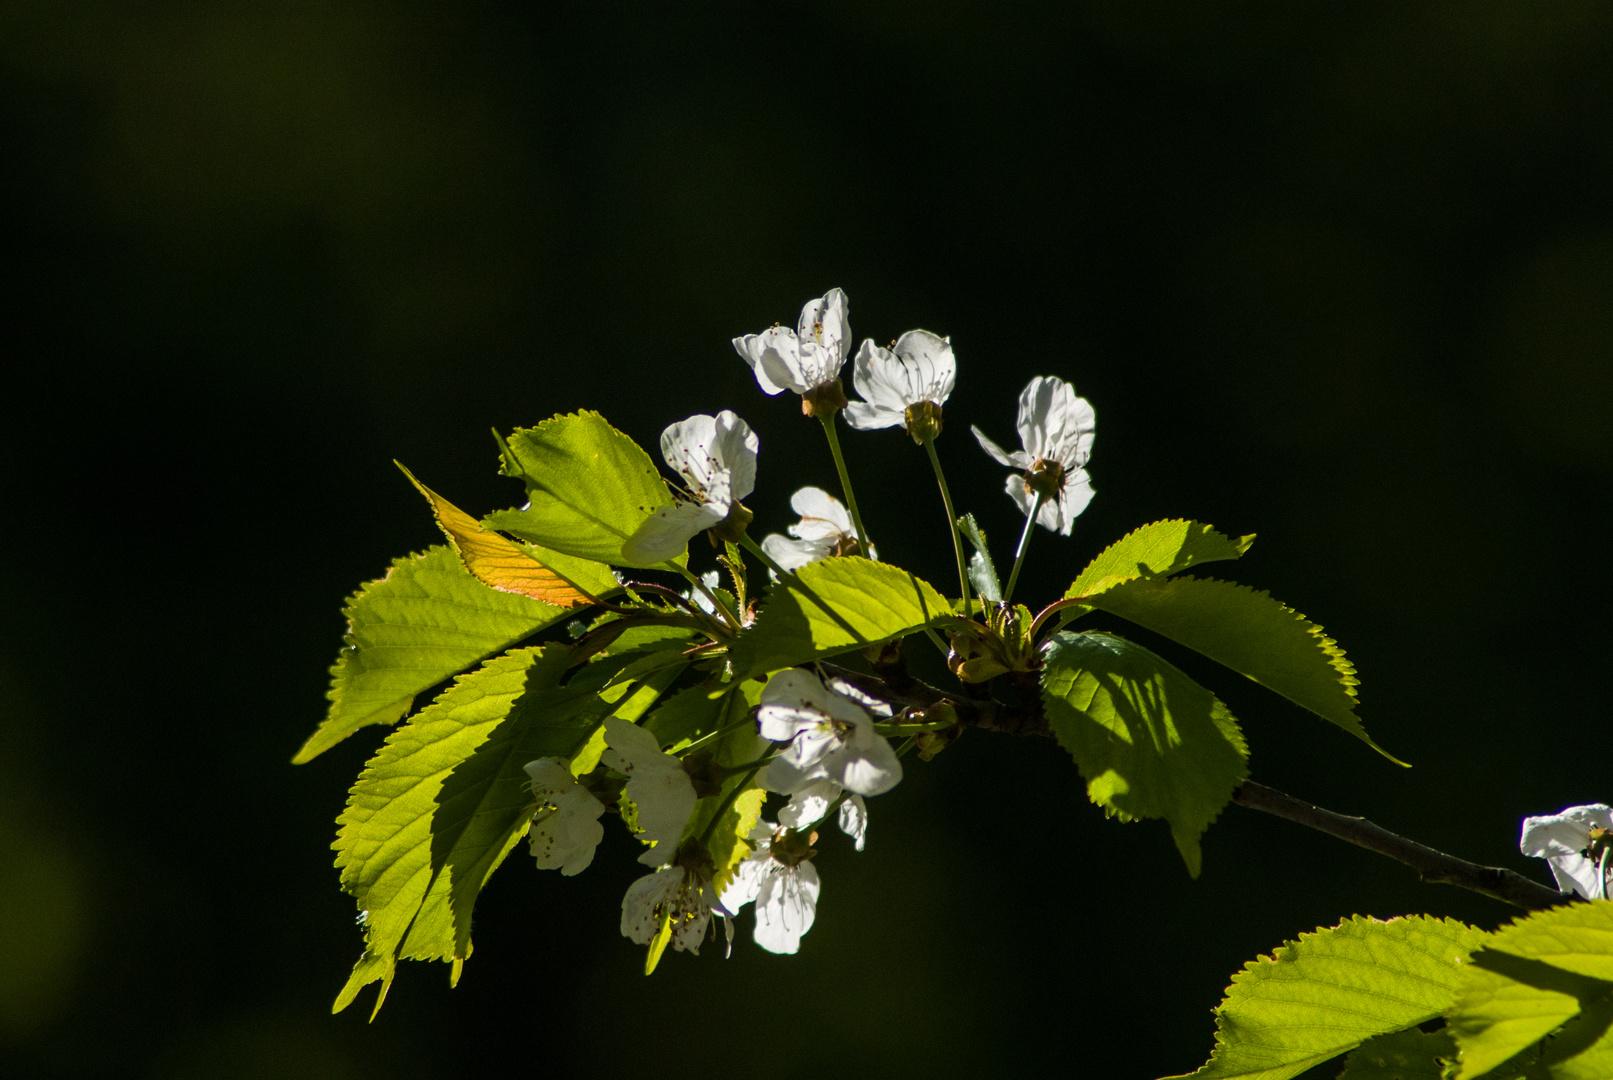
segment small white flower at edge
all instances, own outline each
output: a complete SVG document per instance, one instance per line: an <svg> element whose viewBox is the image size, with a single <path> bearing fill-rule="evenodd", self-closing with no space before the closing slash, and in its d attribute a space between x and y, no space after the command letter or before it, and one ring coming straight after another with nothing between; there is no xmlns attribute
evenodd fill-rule
<svg viewBox="0 0 1613 1080"><path fill-rule="evenodd" d="M810 782L793 793L788 804L780 810L778 816L780 825L795 830L807 830L821 822L843 792L840 785L829 779L819 779ZM855 850L863 852L866 842L868 815L866 803L861 795L851 794L840 805L837 817L840 830L853 840Z"/></svg>
<svg viewBox="0 0 1613 1080"><path fill-rule="evenodd" d="M759 439L745 422L731 411L725 410L715 416L695 415L667 427L661 436L661 449L667 464L684 478L688 486L687 497L668 507L662 507L645 520L623 546L623 558L636 565L653 566L678 556L692 537L725 521L736 506L754 490Z"/></svg>
<svg viewBox="0 0 1613 1080"><path fill-rule="evenodd" d="M680 759L662 752L654 735L645 729L618 717L605 718L605 740L608 748L600 758L605 765L629 776L623 794L636 805L640 839L655 844L638 858L642 864L663 867L672 860L686 824L695 807L697 796L692 782Z"/></svg>
<svg viewBox="0 0 1613 1080"><path fill-rule="evenodd" d="M1601 899L1606 897L1604 866L1586 853L1592 842L1591 830L1613 830L1613 809L1603 803L1569 807L1556 815L1528 817L1523 820L1520 847L1523 854L1546 859L1562 892L1572 891L1587 899Z"/></svg>
<svg viewBox="0 0 1613 1080"><path fill-rule="evenodd" d="M797 331L776 325L761 333L734 338L732 343L738 353L751 367L762 390L771 396L788 390L805 395L838 378L847 357L851 341L847 298L841 289L833 288L821 298L809 302L802 308Z"/></svg>
<svg viewBox="0 0 1613 1080"><path fill-rule="evenodd" d="M756 920L753 936L759 946L776 954L795 954L799 949L801 938L813 925L821 884L804 838L792 833L783 833L791 842L791 851L779 851L777 858L773 849L775 840L783 831L764 821L758 823L748 837L754 852L735 867L734 876L719 896L720 907L732 918L744 904L755 901Z"/></svg>
<svg viewBox="0 0 1613 1080"><path fill-rule="evenodd" d="M845 410L846 421L853 427L862 430L873 430L900 425L910 430L910 409L927 403L936 407L936 417L955 387L956 365L950 341L924 329L903 333L890 350L876 346L871 340L864 339L855 358L853 370L854 387L866 401L848 403Z"/></svg>
<svg viewBox="0 0 1613 1080"><path fill-rule="evenodd" d="M705 591L691 587L684 595L688 599L701 611L709 615L715 615L715 607ZM701 575L700 580L709 590L714 591L720 586L720 574L714 570Z"/></svg>
<svg viewBox="0 0 1613 1080"><path fill-rule="evenodd" d="M1023 473L1008 478L1006 491L1028 516L1037 499L1032 485L1045 485L1047 492L1036 522L1050 530L1069 536L1075 518L1088 506L1094 493L1084 467L1090 458L1095 435L1095 413L1089 402L1077 396L1068 381L1049 377L1033 378L1020 395L1017 425L1023 449L1008 454L975 427L971 428L982 448L1000 463Z"/></svg>
<svg viewBox="0 0 1613 1080"><path fill-rule="evenodd" d="M761 694L758 712L759 732L766 739L787 744L763 774L766 788L792 794L813 780L827 778L858 795L872 796L888 791L902 779L902 765L886 739L875 731L871 714L890 716L889 707L837 679L826 685L816 676L798 668L775 673Z"/></svg>
<svg viewBox="0 0 1613 1080"><path fill-rule="evenodd" d="M709 882L682 866L667 866L634 882L629 888L622 902L621 934L638 944L648 946L660 931L664 920L669 918L672 930L671 943L675 949L697 954L710 921L713 897Z"/></svg>
<svg viewBox="0 0 1613 1080"><path fill-rule="evenodd" d="M606 808L573 778L564 759L550 757L529 762L523 767L532 779L532 790L540 806L529 828L529 849L539 869L559 869L564 876L575 876L590 865L605 830L598 820Z"/></svg>
<svg viewBox="0 0 1613 1080"><path fill-rule="evenodd" d="M766 535L761 544L763 550L786 571L793 571L812 562L833 556L852 554L864 554L871 558L877 557L875 552L861 552L850 517L842 503L824 490L816 487L803 487L792 496L791 507L800 517L801 521L787 528L794 540L777 534Z"/></svg>

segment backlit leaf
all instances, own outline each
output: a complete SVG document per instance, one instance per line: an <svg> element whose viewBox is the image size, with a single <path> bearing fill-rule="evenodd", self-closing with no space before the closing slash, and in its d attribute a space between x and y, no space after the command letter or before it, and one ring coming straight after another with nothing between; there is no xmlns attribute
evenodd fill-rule
<svg viewBox="0 0 1613 1080"><path fill-rule="evenodd" d="M1441 1059L1454 1057L1455 1045L1450 1035L1443 1031L1427 1033L1414 1028L1375 1037L1366 1041L1348 1056L1345 1068L1337 1080L1441 1080L1445 1068Z"/></svg>
<svg viewBox="0 0 1613 1080"><path fill-rule="evenodd" d="M331 670L330 706L327 717L292 760L303 764L368 724L392 724L410 712L416 694L566 617L568 609L487 587L471 576L450 546L434 546L423 553L396 560L385 577L365 584L348 602L345 612L349 625L345 646Z"/></svg>
<svg viewBox="0 0 1613 1080"><path fill-rule="evenodd" d="M1422 916L1380 920L1355 915L1336 927L1307 934L1250 963L1235 976L1217 1013L1217 1044L1208 1063L1190 1075L1195 1080L1286 1080L1371 1038L1417 1025L1442 1014L1451 1005L1464 978L1464 960L1488 935L1456 921Z"/></svg>
<svg viewBox="0 0 1613 1080"><path fill-rule="evenodd" d="M966 514L956 520L958 529L974 549L974 554L969 558L967 569L970 581L982 599L994 602L1002 602L1001 588L997 572L989 551L985 534L972 514Z"/></svg>
<svg viewBox="0 0 1613 1080"><path fill-rule="evenodd" d="M1169 822L1174 839L1191 875L1197 878L1201 863L1199 838L1247 774L1247 748L1236 721L1219 700L1166 661L1132 642L1105 633L1067 634L1054 635L1046 656L1042 687L1046 715L1060 744L1074 756L1092 801L1126 818L1162 818Z"/></svg>
<svg viewBox="0 0 1613 1080"><path fill-rule="evenodd" d="M794 577L772 583L755 624L736 638L731 651L735 673L752 676L904 636L924 628L943 625L954 619L949 601L929 584L900 568L858 557L838 557L814 562L800 568Z"/></svg>
<svg viewBox="0 0 1613 1080"><path fill-rule="evenodd" d="M1229 538L1208 525L1193 521L1173 519L1142 526L1109 546L1087 566L1065 594L1067 598L1094 595L1133 578L1168 576L1202 563L1240 558L1256 538L1253 534L1236 539Z"/></svg>
<svg viewBox="0 0 1613 1080"><path fill-rule="evenodd" d="M1233 583L1189 577L1137 578L1113 586L1092 598L1091 606L1115 614L1208 656L1343 728L1397 763L1368 736L1355 714L1357 677L1342 649L1315 624L1263 593Z"/></svg>
<svg viewBox="0 0 1613 1080"><path fill-rule="evenodd" d="M519 545L492 531L420 482L401 463L399 467L432 506L434 516L470 574L491 588L522 595L563 607L577 607L596 602L600 595L618 589L616 578L606 565L546 551L533 545Z"/></svg>
<svg viewBox="0 0 1613 1080"><path fill-rule="evenodd" d="M530 429L518 429L506 440L505 472L521 478L528 487L529 506L522 510L501 511L488 517L487 524L540 546L583 559L616 565L639 565L624 557L623 546L653 512L674 502L652 459L626 435L610 426L598 413L586 411L552 418Z"/></svg>

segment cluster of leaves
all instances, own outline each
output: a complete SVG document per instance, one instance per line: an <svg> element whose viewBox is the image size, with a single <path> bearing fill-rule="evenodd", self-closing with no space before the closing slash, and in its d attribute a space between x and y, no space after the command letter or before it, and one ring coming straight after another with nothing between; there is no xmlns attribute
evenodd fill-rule
<svg viewBox="0 0 1613 1080"><path fill-rule="evenodd" d="M1420 916L1382 921L1359 916L1300 938L1249 964L1234 978L1217 1013L1217 1042L1209 1062L1189 1075L1195 1080L1285 1080L1347 1053L1339 1080L1604 1080L1613 1074L1613 902L1597 900L1536 912L1490 933L1451 920Z"/></svg>
<svg viewBox="0 0 1613 1080"><path fill-rule="evenodd" d="M745 856L766 796L750 763L762 748L753 715L766 683L779 671L838 660L853 666L912 635L947 635L950 667L962 682L924 714L891 693L896 715L881 733L930 736L990 697L996 679L1071 752L1093 802L1122 819L1164 819L1191 874L1200 870L1200 836L1248 774L1248 749L1236 719L1214 695L1156 653L1112 633L1069 629L1082 616L1101 610L1146 628L1245 675L1373 745L1356 716L1356 678L1344 654L1317 626L1262 592L1186 572L1243 555L1253 538L1233 539L1197 522L1170 520L1142 527L1103 551L1042 611L1002 603L985 537L967 516L957 525L978 549L969 571L980 596L955 600L901 568L854 555L824 558L750 590L743 550L726 540L719 547L732 589L710 589L706 605L659 583L627 580L617 568L691 576L687 550L651 567L634 563L628 542L649 518L677 501L647 453L594 412L559 416L501 439L503 472L525 483L527 504L476 520L419 483L449 543L395 561L385 577L362 586L346 607L350 630L332 673L329 714L294 758L304 763L368 725L397 724L353 786L335 844L342 887L358 901L366 948L335 1006L344 1009L367 983L381 981L377 1011L402 959L447 961L456 981L471 950L471 914L479 891L528 830L538 806L523 766L538 758L562 758L575 778L600 777L606 717L642 724L666 752L683 759L709 751L701 766L721 781L703 796L684 833L709 856L710 883L719 890ZM920 756L936 753L948 739L931 738ZM631 804L610 805L632 824ZM1452 929L1450 950L1469 940Z"/></svg>

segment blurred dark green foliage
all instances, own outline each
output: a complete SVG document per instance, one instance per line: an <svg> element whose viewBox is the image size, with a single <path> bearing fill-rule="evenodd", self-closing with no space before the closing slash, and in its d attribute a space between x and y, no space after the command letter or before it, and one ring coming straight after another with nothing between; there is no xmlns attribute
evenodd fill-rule
<svg viewBox="0 0 1613 1080"><path fill-rule="evenodd" d="M1162 825L1104 822L1058 747L970 735L880 803L866 853L827 852L821 917L801 956L673 957L651 981L615 924L632 861L621 851L575 881L509 864L478 907L477 951L456 991L436 971L406 971L379 1022L325 1013L359 947L327 848L346 786L380 733L295 770L285 762L320 715L342 598L399 554L437 541L429 515L390 459L476 514L516 500L485 433L592 406L648 446L672 419L733 407L762 435L756 535L787 524L790 491L834 478L815 425L759 391L727 339L794 316L803 300L843 285L857 335L886 340L916 325L953 335L961 376L939 445L957 499L1000 545L1018 531L998 470L964 434L970 421L1006 437L1018 388L1034 374L1067 376L1099 410L1094 502L1070 540L1039 538L1019 594L1050 600L1102 545L1145 520L1184 515L1261 538L1238 572L1323 623L1361 669L1362 716L1382 745L1417 767L1400 771L1320 721L1151 641L1221 695L1251 733L1254 777L1471 858L1515 867L1518 819L1611 795L1604 757L1608 504L1613 467L1613 10L1592 3L715 3L711 4L11 2L0 5L0 235L6 266L4 461L9 509L0 566L0 1072L17 1077L436 1077L519 1074L816 1077L831 1062L858 1075L1163 1075L1202 1061L1220 988L1248 957L1349 913L1435 912L1495 926L1508 912L1279 821L1231 808L1205 837L1203 879L1190 883ZM943 583L952 563L927 463L898 432L843 439L881 554ZM707 1007L734 995L754 1016L711 1048L683 1054ZM808 1017L797 1048L771 1038L790 1015ZM935 526L917 547L909 518Z"/></svg>

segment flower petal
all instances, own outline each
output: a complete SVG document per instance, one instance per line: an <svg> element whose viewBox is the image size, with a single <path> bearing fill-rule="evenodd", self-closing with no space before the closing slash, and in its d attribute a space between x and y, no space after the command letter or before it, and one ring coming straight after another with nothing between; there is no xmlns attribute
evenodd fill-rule
<svg viewBox="0 0 1613 1080"><path fill-rule="evenodd" d="M777 534L768 534L761 543L762 550L785 571L793 571L812 562L820 560L831 553L831 548L816 540L793 540Z"/></svg>
<svg viewBox="0 0 1613 1080"><path fill-rule="evenodd" d="M841 804L838 816L839 827L845 834L853 839L855 850L861 852L865 849L868 820L867 806L861 795L852 795Z"/></svg>
<svg viewBox="0 0 1613 1080"><path fill-rule="evenodd" d="M904 383L903 396L906 400L904 407L922 401L929 401L943 406L955 386L956 365L950 341L926 330L914 330L904 333L895 343L894 352L902 367Z"/></svg>
<svg viewBox="0 0 1613 1080"><path fill-rule="evenodd" d="M748 497L754 489L759 441L758 437L745 421L729 410L724 410L715 416L715 437L710 451L718 466L731 474L729 492L731 499L738 501Z"/></svg>
<svg viewBox="0 0 1613 1080"><path fill-rule="evenodd" d="M1015 469L1028 470L1032 463L1031 458L1023 451L1016 451L1011 454L1005 451L981 432L978 427L971 426L971 430L979 443L985 451L1002 465Z"/></svg>
<svg viewBox="0 0 1613 1080"><path fill-rule="evenodd" d="M754 937L758 945L775 954L792 954L798 951L801 938L813 925L820 887L817 871L810 860L768 875L757 898Z"/></svg>
<svg viewBox="0 0 1613 1080"><path fill-rule="evenodd" d="M657 510L646 519L622 546L623 560L632 565L654 566L672 559L684 551L690 538L722 522L727 516L730 504L725 501L722 505L684 502Z"/></svg>
<svg viewBox="0 0 1613 1080"><path fill-rule="evenodd" d="M838 798L843 790L838 783L826 778L820 778L804 785L793 793L789 803L778 812L778 823L787 828L804 830L822 821L834 801Z"/></svg>
<svg viewBox="0 0 1613 1080"><path fill-rule="evenodd" d="M738 353L751 367L761 389L769 395L777 395L785 390L794 388L793 372L799 370L798 345L795 333L787 328L775 326L761 333L733 338L732 343ZM786 356L792 359L794 363L784 360Z"/></svg>
<svg viewBox="0 0 1613 1080"><path fill-rule="evenodd" d="M852 534L853 526L846 508L839 500L820 488L810 486L799 489L791 498L791 507L803 520L790 528L791 535L803 539L837 539Z"/></svg>
<svg viewBox="0 0 1613 1080"><path fill-rule="evenodd" d="M906 424L905 412L893 411L882 406L855 401L847 404L842 411L847 423L856 430L878 430Z"/></svg>
<svg viewBox="0 0 1613 1080"><path fill-rule="evenodd" d="M837 286L820 298L809 302L802 309L798 329L803 355L807 352L807 345L816 345L829 354L826 362L832 362L835 373L845 361L850 346L851 334L849 326L849 303L843 291Z"/></svg>

